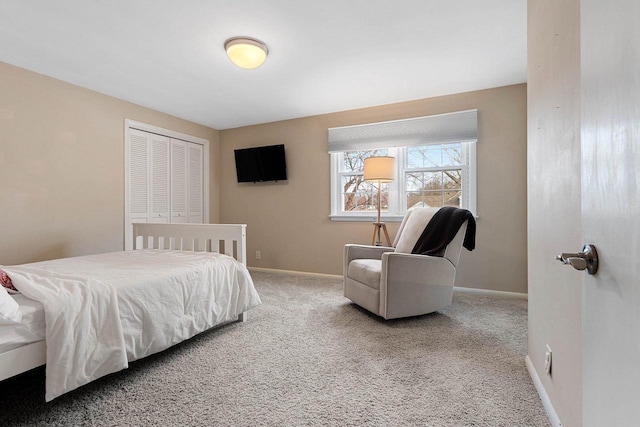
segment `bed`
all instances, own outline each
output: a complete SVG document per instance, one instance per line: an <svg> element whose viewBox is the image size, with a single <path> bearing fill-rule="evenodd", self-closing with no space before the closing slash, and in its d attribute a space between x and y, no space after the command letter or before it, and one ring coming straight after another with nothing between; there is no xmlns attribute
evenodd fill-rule
<svg viewBox="0 0 640 427"><path fill-rule="evenodd" d="M11 296L20 308L14 324L0 324L0 381L42 365L46 364L46 401L50 400L102 376L128 367L128 363L163 350L214 326L233 321L247 321L246 312L261 302L246 267L246 225L162 224L133 224L134 250L69 258L15 266L2 267L21 294Z"/></svg>

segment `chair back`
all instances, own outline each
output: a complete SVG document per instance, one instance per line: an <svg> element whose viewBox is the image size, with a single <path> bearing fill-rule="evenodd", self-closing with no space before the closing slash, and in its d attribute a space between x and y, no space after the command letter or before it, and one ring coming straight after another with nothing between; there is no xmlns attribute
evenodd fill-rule
<svg viewBox="0 0 640 427"><path fill-rule="evenodd" d="M394 240L395 253L411 253L423 231L433 216L440 208L428 207L422 207L420 208L414 208L407 211Z"/></svg>
<svg viewBox="0 0 640 427"><path fill-rule="evenodd" d="M406 212L396 234L392 245L394 248L397 247L400 237L409 218L413 212L414 209L411 209Z"/></svg>
<svg viewBox="0 0 640 427"><path fill-rule="evenodd" d="M426 208L416 208L408 210L404 217L392 245L396 248L395 252L402 253L411 253L424 229L433 216L440 208L424 207ZM443 257L448 259L455 267L458 264L468 222L466 220L460 228L453 239L446 248Z"/></svg>
<svg viewBox="0 0 640 427"><path fill-rule="evenodd" d="M444 253L443 257L448 259L456 267L459 261L463 243L468 223L466 220L461 226L453 240L448 244Z"/></svg>

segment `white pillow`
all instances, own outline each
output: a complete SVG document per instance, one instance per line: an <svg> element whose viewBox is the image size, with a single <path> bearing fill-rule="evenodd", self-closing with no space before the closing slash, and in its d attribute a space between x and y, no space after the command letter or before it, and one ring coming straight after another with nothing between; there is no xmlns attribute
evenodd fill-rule
<svg viewBox="0 0 640 427"><path fill-rule="evenodd" d="M0 324L19 324L22 319L22 314L19 308L18 304L14 299L5 289L6 288L0 286Z"/></svg>
<svg viewBox="0 0 640 427"><path fill-rule="evenodd" d="M433 216L440 208L432 207L427 207L423 208L414 208L403 228L395 250L396 253L411 253L424 229Z"/></svg>

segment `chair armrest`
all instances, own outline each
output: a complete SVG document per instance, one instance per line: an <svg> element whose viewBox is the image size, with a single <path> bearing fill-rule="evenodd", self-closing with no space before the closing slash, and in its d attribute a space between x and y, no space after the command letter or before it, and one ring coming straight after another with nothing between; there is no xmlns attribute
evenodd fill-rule
<svg viewBox="0 0 640 427"><path fill-rule="evenodd" d="M438 285L453 286L453 281L455 278L455 266L447 259L443 257L437 257L425 255L400 253L386 253L381 256L382 262L382 281L389 277L392 281L401 282L418 282Z"/></svg>
<svg viewBox="0 0 640 427"><path fill-rule="evenodd" d="M396 249L392 247L376 246L365 245L347 244L344 248L344 257L347 263L353 260L358 259L381 259L383 253L392 252Z"/></svg>
<svg viewBox="0 0 640 427"><path fill-rule="evenodd" d="M343 276L346 278L347 273L350 262L356 259L381 259L383 253L387 252L391 252L395 250L393 247L372 246L366 245L348 244L344 246L343 267Z"/></svg>

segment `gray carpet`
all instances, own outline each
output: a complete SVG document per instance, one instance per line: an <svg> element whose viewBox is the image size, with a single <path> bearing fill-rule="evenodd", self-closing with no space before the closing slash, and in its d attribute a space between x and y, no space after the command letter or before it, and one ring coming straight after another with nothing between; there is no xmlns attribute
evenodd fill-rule
<svg viewBox="0 0 640 427"><path fill-rule="evenodd" d="M38 369L0 383L0 425L99 425L122 426L162 425L203 426L298 426L302 425L441 426L549 426L548 420L525 368L527 309L526 300L461 293L455 293L452 307L442 312L408 319L385 322L352 304L342 297L340 280L329 277L269 272L251 272L264 304L250 312L248 322L230 324L211 330L161 353L134 363L128 369L101 379L48 403L44 404L44 369Z"/></svg>

